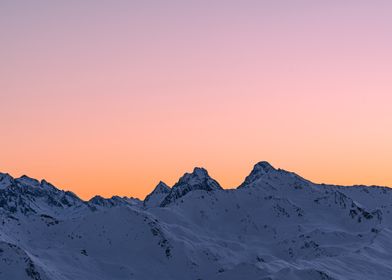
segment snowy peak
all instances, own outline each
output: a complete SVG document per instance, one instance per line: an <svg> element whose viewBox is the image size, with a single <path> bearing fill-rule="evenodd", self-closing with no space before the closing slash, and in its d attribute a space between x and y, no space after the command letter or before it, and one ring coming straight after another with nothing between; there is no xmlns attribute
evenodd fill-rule
<svg viewBox="0 0 392 280"><path fill-rule="evenodd" d="M143 202L143 205L146 207L156 207L160 205L165 197L170 193L170 189L164 182L160 181L158 184L150 194L146 196L146 197Z"/></svg>
<svg viewBox="0 0 392 280"><path fill-rule="evenodd" d="M45 180L41 180L40 185L41 188L48 190L54 191L58 191L58 190L54 185L50 183Z"/></svg>
<svg viewBox="0 0 392 280"><path fill-rule="evenodd" d="M268 173L272 171L276 171L276 170L271 164L266 161L261 161L256 164L255 165L251 173L252 174L264 174Z"/></svg>
<svg viewBox="0 0 392 280"><path fill-rule="evenodd" d="M254 166L245 183L246 188L222 191L220 185L202 168L195 168L193 172L184 174L171 189L161 181L144 201L144 207L138 199L115 196L108 198L97 196L86 203L70 192L60 190L45 181L40 182L27 177L15 179L6 174L0 174L0 193L0 279L41 280L127 279L162 280L197 279L245 279L330 280L334 279L391 280L392 263L388 260L392 259L392 189L366 186L348 187L314 184L291 172L275 168L263 161Z"/></svg>
<svg viewBox="0 0 392 280"><path fill-rule="evenodd" d="M168 185L161 181L160 181L153 191L152 193L158 193L160 194L165 193L169 193L170 191L170 189Z"/></svg>
<svg viewBox="0 0 392 280"><path fill-rule="evenodd" d="M177 199L184 196L189 192L196 190L211 191L222 190L222 188L217 181L210 177L206 169L198 167L195 167L192 173L185 173L179 180L172 188L170 192L165 198L161 204L162 207L167 205L171 203Z"/></svg>
<svg viewBox="0 0 392 280"><path fill-rule="evenodd" d="M265 161L261 161L254 165L253 169L247 178L248 179L253 181L263 176L267 176L280 171L280 170L275 169L272 165Z"/></svg>
<svg viewBox="0 0 392 280"><path fill-rule="evenodd" d="M84 203L84 202L71 192L59 190L51 184L44 180L40 181L29 177L25 175L15 179L7 174L2 174L0 177L0 208L10 213L36 214L41 213L55 215L61 211L71 208L81 207Z"/></svg>
<svg viewBox="0 0 392 280"><path fill-rule="evenodd" d="M38 188L40 190L45 190L55 192L60 192L60 190L58 189L52 184L44 180L39 181L39 180L32 178L26 175L24 175L18 178L14 178L10 175L7 173L0 173L0 190L3 189L3 190L10 187L14 187L22 189L31 189L33 190Z"/></svg>
<svg viewBox="0 0 392 280"><path fill-rule="evenodd" d="M185 173L173 187L174 190L174 188L178 188L185 185L194 186L196 190L197 189L205 187L205 190L211 190L222 189L218 182L211 178L208 173L206 169L199 167L195 167L192 173Z"/></svg>
<svg viewBox="0 0 392 280"><path fill-rule="evenodd" d="M0 173L0 190L3 189L4 189L12 185L14 180L13 179L8 173Z"/></svg>
<svg viewBox="0 0 392 280"><path fill-rule="evenodd" d="M245 181L237 188L249 187L253 186L260 187L265 187L271 190L275 190L280 189L284 191L289 187L301 188L304 186L310 186L311 182L303 178L295 173L291 172L281 169L275 169L272 165L265 161L261 161L255 165L253 169L249 175L245 179Z"/></svg>
<svg viewBox="0 0 392 280"><path fill-rule="evenodd" d="M245 179L244 183L243 183L238 187L240 188L249 185L258 180L261 178L268 178L270 175L275 174L281 170L279 170L275 169L271 164L266 161L261 161L254 165L254 166L251 172Z"/></svg>
<svg viewBox="0 0 392 280"><path fill-rule="evenodd" d="M31 188L33 189L38 188L50 191L59 191L55 186L45 180L40 181L36 179L30 177L26 175L24 175L19 178L14 179L10 176L8 175L10 179L9 180L11 186L13 181L18 187L25 188Z"/></svg>
<svg viewBox="0 0 392 280"><path fill-rule="evenodd" d="M37 180L33 178L29 177L25 175L24 175L19 178L15 179L18 185L27 186L33 186L37 187L40 186L40 182Z"/></svg>

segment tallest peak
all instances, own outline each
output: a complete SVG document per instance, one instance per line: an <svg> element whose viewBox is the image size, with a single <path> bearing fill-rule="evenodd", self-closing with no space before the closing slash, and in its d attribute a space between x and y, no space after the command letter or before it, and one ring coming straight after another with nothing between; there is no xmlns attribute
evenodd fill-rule
<svg viewBox="0 0 392 280"><path fill-rule="evenodd" d="M180 178L179 182L184 183L184 182L197 181L202 181L210 178L210 177L207 170L205 168L199 167L195 167L191 173L186 173Z"/></svg>
<svg viewBox="0 0 392 280"><path fill-rule="evenodd" d="M201 167L195 167L193 171L193 174L200 176L198 177L203 176L208 176L208 172L205 168Z"/></svg>
<svg viewBox="0 0 392 280"><path fill-rule="evenodd" d="M269 162L265 161L261 161L254 165L253 169L250 174L246 177L245 181L238 187L240 188L253 182L263 177L267 177L271 174L269 173L274 173L274 171L277 171Z"/></svg>
<svg viewBox="0 0 392 280"><path fill-rule="evenodd" d="M267 173L272 170L276 170L275 169L269 162L265 161L261 161L256 164L255 165L253 171L262 171L266 173Z"/></svg>

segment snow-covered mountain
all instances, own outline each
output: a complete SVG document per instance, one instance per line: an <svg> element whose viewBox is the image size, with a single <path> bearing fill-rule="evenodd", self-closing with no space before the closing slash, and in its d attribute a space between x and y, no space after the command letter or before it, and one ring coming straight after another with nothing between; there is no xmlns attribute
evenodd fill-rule
<svg viewBox="0 0 392 280"><path fill-rule="evenodd" d="M29 177L13 178L9 175L0 173L0 279L51 279L55 280L84 279L220 279L301 280L392 279L392 190L386 187L366 186L347 187L312 183L294 173L275 168L265 161L256 164L250 174L238 188L225 190L201 168L195 168L192 173L187 173L171 188L162 182L143 200L115 196L109 199L97 196L88 201L81 200L73 193L60 190L44 180L40 182Z"/></svg>
<svg viewBox="0 0 392 280"><path fill-rule="evenodd" d="M153 191L148 195L146 197L143 202L144 206L147 207L156 207L160 205L165 198L170 192L171 191L169 187L164 182L160 181Z"/></svg>
<svg viewBox="0 0 392 280"><path fill-rule="evenodd" d="M200 190L209 192L210 191L218 190L222 190L222 188L217 181L211 178L208 173L204 168L200 168L196 167L192 173L187 173L179 179L178 183L174 185L168 194L163 200L160 206L164 207L171 203L176 201L184 196L188 193L192 191Z"/></svg>

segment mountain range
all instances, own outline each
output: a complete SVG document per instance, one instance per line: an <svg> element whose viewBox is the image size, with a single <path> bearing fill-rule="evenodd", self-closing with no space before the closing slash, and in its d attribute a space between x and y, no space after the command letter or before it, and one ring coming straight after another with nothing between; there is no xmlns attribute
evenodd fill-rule
<svg viewBox="0 0 392 280"><path fill-rule="evenodd" d="M171 188L161 181L143 201L135 198L114 196L110 199L96 196L86 202L72 192L60 190L45 180L39 181L26 176L15 178L5 173L0 173L0 279L69 280L144 279L178 280L183 279L206 280L230 279L269 280L390 280L392 276L392 189L378 186L344 186L317 184L303 178L295 173L275 168L266 161L257 163L241 185L234 189L224 189L202 168L196 168L190 173L186 173Z"/></svg>

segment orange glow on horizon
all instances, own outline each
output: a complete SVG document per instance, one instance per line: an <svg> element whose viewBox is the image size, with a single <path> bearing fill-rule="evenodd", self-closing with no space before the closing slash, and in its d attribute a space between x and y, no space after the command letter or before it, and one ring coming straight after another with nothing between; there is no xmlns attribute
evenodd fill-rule
<svg viewBox="0 0 392 280"><path fill-rule="evenodd" d="M183 173L191 171L194 166L202 166L227 189L238 186L258 161L267 160L276 167L292 171L312 181L345 185L358 184L392 185L392 131L392 76L391 1L354 3L338 1L298 5L291 1L268 3L261 1L246 1L242 3L226 1L190 1L186 3L168 1L165 5L127 2L117 3L57 3L45 1L46 5L7 3L0 4L0 32L3 38L0 47L0 145L1 149L0 172L7 172L14 176L25 174L37 178L44 178L61 188L68 189L86 199L98 194L103 196L122 195L143 198L161 180L172 186Z"/></svg>

